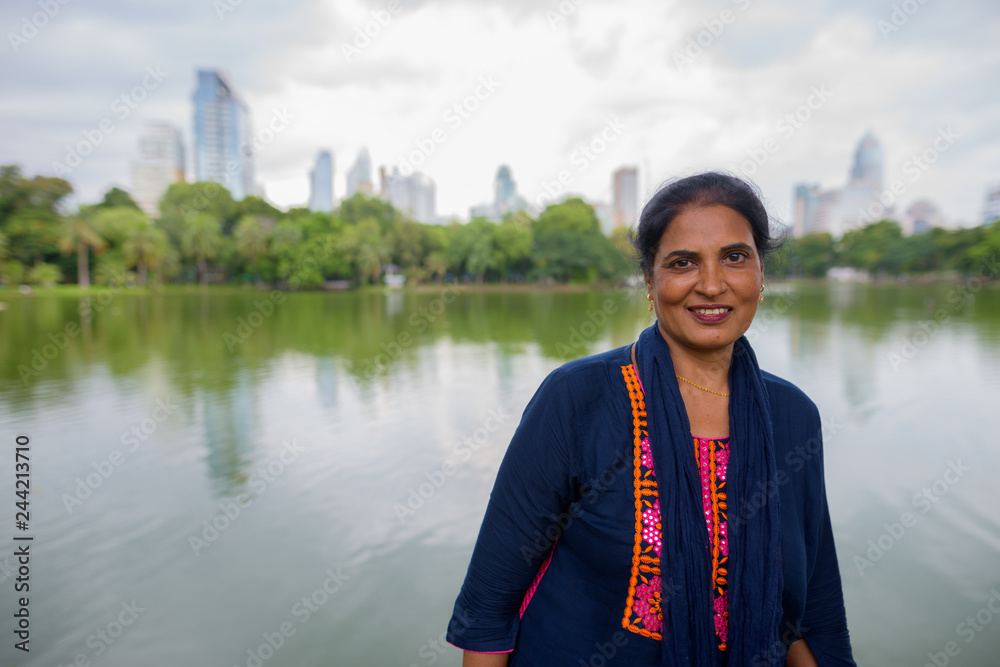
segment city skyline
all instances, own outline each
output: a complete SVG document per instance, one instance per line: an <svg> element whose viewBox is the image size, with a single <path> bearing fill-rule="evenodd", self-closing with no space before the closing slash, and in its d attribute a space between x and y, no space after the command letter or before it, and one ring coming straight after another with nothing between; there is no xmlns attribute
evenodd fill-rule
<svg viewBox="0 0 1000 667"><path fill-rule="evenodd" d="M416 168L437 184L437 213L464 219L470 207L493 199L497 165L508 164L526 201L533 202L568 171L567 192L597 203L613 200L610 174L622 165L638 165L640 206L662 180L712 167L742 172L761 187L773 216L791 225L794 185L801 182L841 183L856 140L869 128L882 140L887 184L900 179L908 185L896 214L927 198L952 222L980 223L987 193L1000 182L1000 133L992 119L1000 113L1000 99L988 82L1000 58L993 35L1000 24L1000 11L993 3L972 1L957 8L918 3L914 12L894 15L893 5L854 2L808 7L789 2L776 7L743 0L708 6L692 2L565 3L561 6L483 2L475 7L402 2L383 25L375 22L379 3L294 1L280 6L226 5L227 11L189 0L162 7L133 7L126 13L116 0L101 0L85 5L66 5L30 38L10 39L0 58L0 78L8 94L0 118L11 131L0 152L0 163L20 165L27 174L62 175L76 187L76 203L96 201L112 186L130 188L129 167L145 121L163 121L181 128L190 148L192 72L209 67L226 72L253 114L257 182L268 200L285 209L309 202L309 173L319 148L327 148L347 167L364 145L370 150L372 173L417 158ZM941 131L959 138L916 176L905 172L906 165L933 146ZM16 36L32 14L21 6L0 7L0 24ZM132 35L129 40L84 40L93 31ZM346 168L334 179L335 197L346 195ZM68 164L75 163L63 174L54 173L54 163ZM88 148L87 156L72 158L78 144Z"/></svg>

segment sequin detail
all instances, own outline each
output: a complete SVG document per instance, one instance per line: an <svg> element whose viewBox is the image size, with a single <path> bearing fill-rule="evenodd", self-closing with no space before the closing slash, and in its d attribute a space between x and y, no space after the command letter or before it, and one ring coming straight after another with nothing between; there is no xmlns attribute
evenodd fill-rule
<svg viewBox="0 0 1000 667"><path fill-rule="evenodd" d="M630 397L633 419L634 459L635 535L630 583L622 624L625 629L653 639L662 639L662 612L660 558L662 552L661 531L662 525L655 473L647 429L644 393L633 366L627 365L621 368ZM719 651L727 651L728 611L727 583L728 579L728 550L726 480L729 452L729 438L715 439L692 438L702 482L703 509L712 547L713 619Z"/></svg>

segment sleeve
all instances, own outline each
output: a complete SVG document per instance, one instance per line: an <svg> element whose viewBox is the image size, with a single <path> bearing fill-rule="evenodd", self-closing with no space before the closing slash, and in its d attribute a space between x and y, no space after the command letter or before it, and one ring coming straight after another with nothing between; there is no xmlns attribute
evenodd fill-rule
<svg viewBox="0 0 1000 667"><path fill-rule="evenodd" d="M818 525L815 562L807 584L806 601L801 622L806 640L820 667L857 667L852 654L842 590L842 585L825 488L822 444L817 459L815 488L819 496ZM822 440L818 409L816 415L816 432Z"/></svg>
<svg viewBox="0 0 1000 667"><path fill-rule="evenodd" d="M501 463L464 582L455 604L446 636L448 642L463 650L482 653L509 652L514 649L519 626L520 606L526 591L561 532L559 517L572 500L574 485L574 408L568 380L559 368L545 379L528 404Z"/></svg>

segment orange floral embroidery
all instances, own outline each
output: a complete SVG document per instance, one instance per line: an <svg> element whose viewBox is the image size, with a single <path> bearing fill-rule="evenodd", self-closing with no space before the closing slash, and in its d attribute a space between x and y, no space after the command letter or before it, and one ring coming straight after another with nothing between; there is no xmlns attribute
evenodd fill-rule
<svg viewBox="0 0 1000 667"><path fill-rule="evenodd" d="M654 471L646 431L646 412L641 388L632 365L621 367L630 396L633 416L634 456L635 534L630 583L622 624L625 629L653 639L661 639L662 624L660 566L659 550L660 518Z"/></svg>
<svg viewBox="0 0 1000 667"><path fill-rule="evenodd" d="M655 474L648 436L644 396L633 366L628 365L620 367L630 396L633 420L634 465L635 534L630 582L622 624L625 629L653 639L662 639L662 614L660 557L661 551L661 519ZM727 440L694 439L695 457L701 474L706 525L710 535L712 548L713 615L719 650L726 650L728 615L726 588L728 575L727 501L725 483L729 452Z"/></svg>

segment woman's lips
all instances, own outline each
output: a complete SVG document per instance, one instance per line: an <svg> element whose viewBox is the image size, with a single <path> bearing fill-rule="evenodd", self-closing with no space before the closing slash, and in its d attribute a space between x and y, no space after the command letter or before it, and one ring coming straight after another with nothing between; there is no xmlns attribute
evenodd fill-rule
<svg viewBox="0 0 1000 667"><path fill-rule="evenodd" d="M689 311L699 320L703 322L710 323L719 322L725 320L732 312L732 308L726 307L717 307L715 308L690 308Z"/></svg>

